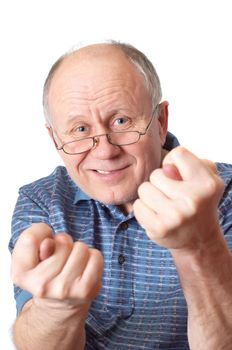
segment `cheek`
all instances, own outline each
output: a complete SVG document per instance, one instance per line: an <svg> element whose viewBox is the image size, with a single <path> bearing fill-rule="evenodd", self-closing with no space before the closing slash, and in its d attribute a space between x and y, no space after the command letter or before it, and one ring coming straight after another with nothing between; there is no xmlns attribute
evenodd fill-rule
<svg viewBox="0 0 232 350"><path fill-rule="evenodd" d="M62 153L60 153L60 157L61 157L66 168L69 174L72 176L74 172L76 173L81 163L85 157L85 155L69 155L65 154L62 150Z"/></svg>
<svg viewBox="0 0 232 350"><path fill-rule="evenodd" d="M161 143L156 140L152 139L150 139L150 141L139 150L139 154L136 155L137 161L138 171L143 172L146 179L148 179L150 175L151 172L157 168L161 168L160 167L162 163L162 147Z"/></svg>

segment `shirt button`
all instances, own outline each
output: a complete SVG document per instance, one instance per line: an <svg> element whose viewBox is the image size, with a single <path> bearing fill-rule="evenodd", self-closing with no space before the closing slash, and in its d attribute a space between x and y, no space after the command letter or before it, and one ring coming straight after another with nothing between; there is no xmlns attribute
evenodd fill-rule
<svg viewBox="0 0 232 350"><path fill-rule="evenodd" d="M118 257L118 263L121 265L123 265L125 261L125 258L121 253Z"/></svg>
<svg viewBox="0 0 232 350"><path fill-rule="evenodd" d="M129 226L128 223L129 222L122 222L120 226L122 228L120 229L127 230Z"/></svg>

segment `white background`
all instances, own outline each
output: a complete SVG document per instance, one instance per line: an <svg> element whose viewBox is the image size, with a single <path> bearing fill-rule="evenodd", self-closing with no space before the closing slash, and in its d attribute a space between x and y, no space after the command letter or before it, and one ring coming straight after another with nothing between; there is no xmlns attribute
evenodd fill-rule
<svg viewBox="0 0 232 350"><path fill-rule="evenodd" d="M229 1L147 0L140 1L132 0L102 0L90 1L52 0L38 1L28 0L14 1L8 0L0 4L0 34L1 38L0 71L0 135L1 169L0 254L0 277L1 281L0 296L1 307L0 312L1 349L14 349L10 339L10 327L15 316L15 307L9 274L10 258L7 248L7 244L10 236L10 222L17 195L18 188L22 185L49 174L57 164L61 163L45 131L41 102L43 82L52 63L65 51L81 40L115 39L131 43L147 54L154 64L160 77L163 90L163 97L170 102L170 120L169 129L178 136L181 143L199 156L217 161L231 162L231 129L232 105L231 100L232 66L231 38L232 32L232 13Z"/></svg>

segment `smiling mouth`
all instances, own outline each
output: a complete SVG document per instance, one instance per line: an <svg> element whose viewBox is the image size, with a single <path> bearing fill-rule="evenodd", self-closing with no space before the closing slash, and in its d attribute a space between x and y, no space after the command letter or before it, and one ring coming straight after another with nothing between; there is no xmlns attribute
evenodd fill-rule
<svg viewBox="0 0 232 350"><path fill-rule="evenodd" d="M97 170L95 171L101 174L110 174L115 171L107 171L101 170Z"/></svg>
<svg viewBox="0 0 232 350"><path fill-rule="evenodd" d="M121 171L129 167L127 166L125 166L125 167L113 170L107 170L95 169L94 171L100 174L104 175L108 175L116 173Z"/></svg>

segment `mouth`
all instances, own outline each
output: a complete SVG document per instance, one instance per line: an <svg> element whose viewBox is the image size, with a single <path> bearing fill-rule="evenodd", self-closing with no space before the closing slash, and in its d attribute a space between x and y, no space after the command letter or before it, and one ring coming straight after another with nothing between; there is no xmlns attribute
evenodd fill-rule
<svg viewBox="0 0 232 350"><path fill-rule="evenodd" d="M95 170L97 173L105 175L108 175L121 170L123 169L119 169L117 170L112 170L108 171L102 170Z"/></svg>
<svg viewBox="0 0 232 350"><path fill-rule="evenodd" d="M123 177L125 176L126 172L129 167L130 166L124 166L124 167L116 169L92 169L93 173L100 179L112 181L118 181Z"/></svg>

